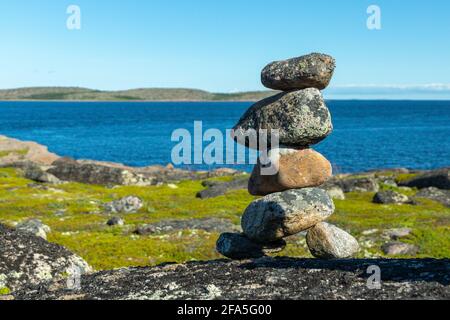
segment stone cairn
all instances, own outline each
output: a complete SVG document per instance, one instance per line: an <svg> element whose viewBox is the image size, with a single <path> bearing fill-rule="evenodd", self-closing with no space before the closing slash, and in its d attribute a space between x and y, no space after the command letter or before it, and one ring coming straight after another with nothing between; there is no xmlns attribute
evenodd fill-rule
<svg viewBox="0 0 450 320"><path fill-rule="evenodd" d="M249 132L254 130L267 129L270 135L271 129L279 130L279 146L277 150L269 147L269 159L277 162L278 172L272 175L262 174L263 161L259 160L251 175L248 188L250 194L263 197L251 203L241 219L243 233L223 233L217 241L217 251L230 259L244 259L257 258L282 251L286 245L284 238L307 231L306 240L311 253L315 257L323 259L349 258L359 252L359 245L354 237L335 226L325 222L333 213L335 209L333 201L325 190L318 188L332 176L332 168L329 160L309 147L325 139L333 130L330 112L326 106L320 91L328 86L335 68L335 59L327 55L315 53L283 61L274 62L265 67L262 72L262 83L268 88L282 91L281 93L258 102L245 113L234 128L234 139L250 148L248 140ZM278 157L271 157L277 151Z"/></svg>

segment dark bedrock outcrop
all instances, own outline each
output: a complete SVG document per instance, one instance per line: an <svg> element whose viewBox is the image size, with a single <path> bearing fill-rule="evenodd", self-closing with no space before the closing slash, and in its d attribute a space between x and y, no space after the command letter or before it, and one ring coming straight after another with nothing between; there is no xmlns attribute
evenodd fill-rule
<svg viewBox="0 0 450 320"><path fill-rule="evenodd" d="M328 261L320 260L284 258L262 258L257 260L236 261L222 260L207 262L196 262L180 265L165 265L148 268L130 268L103 272L83 276L81 280L81 290L68 292L63 281L56 285L18 292L14 293L15 299L450 299L450 260L332 260ZM367 268L373 264L381 268L381 289L370 289L367 285Z"/></svg>
<svg viewBox="0 0 450 320"><path fill-rule="evenodd" d="M450 167L441 169L429 171L405 181L400 182L399 186L413 187L421 189L432 187L438 188L439 189L450 190Z"/></svg>

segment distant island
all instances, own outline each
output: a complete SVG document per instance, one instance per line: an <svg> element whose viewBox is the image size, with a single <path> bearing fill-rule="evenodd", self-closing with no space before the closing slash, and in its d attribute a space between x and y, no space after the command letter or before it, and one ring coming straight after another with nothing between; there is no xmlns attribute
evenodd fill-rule
<svg viewBox="0 0 450 320"><path fill-rule="evenodd" d="M33 101L45 100L66 101L256 101L270 96L276 93L275 91L260 91L227 93L211 93L206 91L194 89L174 88L150 88L136 89L117 91L104 91L85 88L73 87L32 87L28 88L6 89L0 91L0 101L26 100Z"/></svg>

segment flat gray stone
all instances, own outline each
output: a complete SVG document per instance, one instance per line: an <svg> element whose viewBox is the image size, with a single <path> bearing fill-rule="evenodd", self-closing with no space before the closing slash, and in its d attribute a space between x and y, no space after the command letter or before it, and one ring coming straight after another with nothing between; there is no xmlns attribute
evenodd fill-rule
<svg viewBox="0 0 450 320"><path fill-rule="evenodd" d="M333 75L335 67L335 59L328 55L317 53L313 53L311 54L286 60L273 62L266 66L261 73L261 80L264 86L271 89L287 91L291 90L308 88L312 87L321 90L327 87Z"/></svg>

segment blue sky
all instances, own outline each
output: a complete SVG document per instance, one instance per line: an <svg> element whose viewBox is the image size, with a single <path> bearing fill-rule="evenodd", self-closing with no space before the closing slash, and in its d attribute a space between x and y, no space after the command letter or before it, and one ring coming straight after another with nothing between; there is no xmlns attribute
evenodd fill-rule
<svg viewBox="0 0 450 320"><path fill-rule="evenodd" d="M325 0L319 1L287 0L188 0L130 0L126 1L86 0L0 0L0 28L2 43L0 54L0 89L31 86L77 86L109 90L143 87L180 87L197 88L217 92L228 92L264 89L260 82L260 71L268 62L318 51L331 54L337 59L337 69L329 90L325 91L328 97L357 98L361 97L450 99L450 0L414 0L404 1L382 0ZM73 3L81 8L82 30L66 29L67 7ZM370 30L366 27L367 9L373 3L381 8L382 30Z"/></svg>

